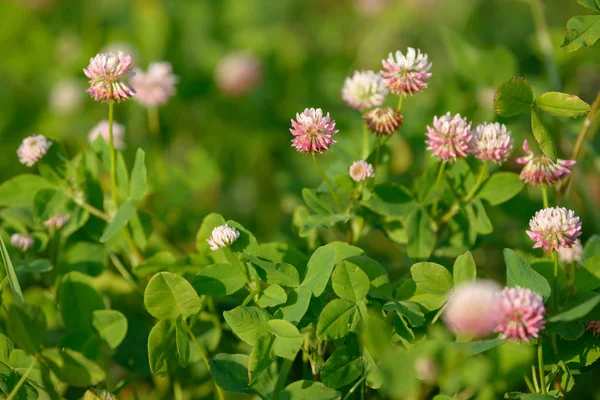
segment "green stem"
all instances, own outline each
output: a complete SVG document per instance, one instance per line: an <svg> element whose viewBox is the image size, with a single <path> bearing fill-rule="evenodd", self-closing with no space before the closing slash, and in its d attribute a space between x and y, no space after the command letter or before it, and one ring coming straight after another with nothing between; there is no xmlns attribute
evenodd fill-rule
<svg viewBox="0 0 600 400"><path fill-rule="evenodd" d="M404 95L400 95L399 98L397 106L397 111L401 111L403 105L403 101L405 96Z"/></svg>
<svg viewBox="0 0 600 400"><path fill-rule="evenodd" d="M186 320L184 322L189 335L192 339L199 352L203 362L205 365L208 371L210 371L210 366L208 358L206 353L191 330ZM217 384L213 382L219 400L224 400L224 396L222 390Z"/></svg>
<svg viewBox="0 0 600 400"><path fill-rule="evenodd" d="M370 133L367 125L366 122L363 125L363 144L362 159L366 160L367 159L369 155L370 145Z"/></svg>
<svg viewBox="0 0 600 400"><path fill-rule="evenodd" d="M536 32L541 52L542 52L544 59L549 81L553 90L560 90L561 86L560 78L555 56L549 31L544 14L544 6L541 0L529 0L530 5L536 28Z"/></svg>
<svg viewBox="0 0 600 400"><path fill-rule="evenodd" d="M32 372L36 358L32 358L32 360L29 366L25 372L14 387L11 392L7 398L7 400L11 400L15 398L17 395L20 389L23 385L27 379L30 373Z"/></svg>
<svg viewBox="0 0 600 400"><path fill-rule="evenodd" d="M109 124L109 136L110 158L110 173L111 191L114 209L118 208L117 194L116 173L116 157L114 143L113 127L114 113L114 102L110 101L109 104L109 112L108 116Z"/></svg>
<svg viewBox="0 0 600 400"><path fill-rule="evenodd" d="M531 365L532 373L532 377L535 390L535 393L539 393L540 391L539 385L538 382L536 370L534 365Z"/></svg>
<svg viewBox="0 0 600 400"><path fill-rule="evenodd" d="M544 364L543 355L542 342L540 337L538 340L537 354L538 356L538 365L539 373L540 385L542 393L545 394L547 393L546 385L545 381Z"/></svg>
<svg viewBox="0 0 600 400"><path fill-rule="evenodd" d="M362 378L355 383L355 384L348 392L344 397L343 400L347 400L356 390L362 383L366 378L366 374L365 374L361 377Z"/></svg>
<svg viewBox="0 0 600 400"><path fill-rule="evenodd" d="M542 186L542 190L543 206L544 208L548 208L549 206L548 195L546 186Z"/></svg>
<svg viewBox="0 0 600 400"><path fill-rule="evenodd" d="M283 390L286 385L289 374L293 365L293 361L288 359L284 359L279 370L278 378L273 392L273 398L278 398L279 393Z"/></svg>
<svg viewBox="0 0 600 400"><path fill-rule="evenodd" d="M338 207L340 211L343 210L343 207L337 193L336 193L332 184L321 167L318 161L315 153L312 154L313 161L320 175L327 185L332 195L334 200Z"/></svg>
<svg viewBox="0 0 600 400"><path fill-rule="evenodd" d="M183 395L181 386L180 382L176 379L174 379L173 382L173 388L174 400L183 400Z"/></svg>
<svg viewBox="0 0 600 400"><path fill-rule="evenodd" d="M243 266L239 260L233 253L229 247L223 249L226 257L230 263L238 268L242 273L247 284L250 285L251 282L250 279L248 272L244 266Z"/></svg>
<svg viewBox="0 0 600 400"><path fill-rule="evenodd" d="M584 123L578 135L573 151L571 158L573 160L577 160L578 157L581 150L586 137L595 118L600 110L600 91L596 98L591 107L590 111L585 118Z"/></svg>
<svg viewBox="0 0 600 400"><path fill-rule="evenodd" d="M557 251L553 251L554 271L554 288L553 286L554 294L554 300L555 312L558 312L559 307L558 288L558 276L559 260L558 253Z"/></svg>
<svg viewBox="0 0 600 400"><path fill-rule="evenodd" d="M536 391L531 381L527 375L525 375L524 378L524 380L531 394L532 393L536 393Z"/></svg>
<svg viewBox="0 0 600 400"><path fill-rule="evenodd" d="M382 140L381 136L378 136L377 139L376 155L375 160L374 170L377 175L377 169L379 164L380 154L380 149L382 144Z"/></svg>
<svg viewBox="0 0 600 400"><path fill-rule="evenodd" d="M442 161L440 164L438 171L434 188L434 190L438 190L441 183L444 172L445 171L446 163L445 161Z"/></svg>
<svg viewBox="0 0 600 400"><path fill-rule="evenodd" d="M488 163L487 161L483 163L476 181L474 185L470 191L467 195L464 200L466 202L470 201L476 194L484 180L487 173L488 167Z"/></svg>
<svg viewBox="0 0 600 400"><path fill-rule="evenodd" d="M160 132L160 127L159 112L157 107L152 107L148 108L148 126L150 133L154 135L158 135Z"/></svg>

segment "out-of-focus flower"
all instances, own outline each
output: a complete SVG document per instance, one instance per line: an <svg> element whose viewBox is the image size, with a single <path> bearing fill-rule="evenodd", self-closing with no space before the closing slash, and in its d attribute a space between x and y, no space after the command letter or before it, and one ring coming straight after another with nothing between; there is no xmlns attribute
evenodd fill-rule
<svg viewBox="0 0 600 400"><path fill-rule="evenodd" d="M328 112L325 116L321 109L306 108L302 114L296 114L296 120L291 120L292 127L289 131L295 136L292 140L292 145L299 153L322 153L329 149L331 145L337 142L331 137L339 131L335 129L335 121L331 119Z"/></svg>
<svg viewBox="0 0 600 400"><path fill-rule="evenodd" d="M472 133L472 139L470 143L470 152L474 154L476 158L486 161L490 160L498 164L500 164L507 159L510 152L513 146L513 142L511 136L511 132L507 130L506 125L497 123L486 123L478 125Z"/></svg>
<svg viewBox="0 0 600 400"><path fill-rule="evenodd" d="M600 321L588 321L586 329L587 330L591 331L594 336L596 336L600 337Z"/></svg>
<svg viewBox="0 0 600 400"><path fill-rule="evenodd" d="M91 129L88 135L88 141L92 143L100 136L104 139L107 144L110 142L109 127L109 120L102 120L95 126ZM125 133L125 127L118 123L113 121L113 135L114 145L115 149L119 150L123 150L126 146L124 141Z"/></svg>
<svg viewBox="0 0 600 400"><path fill-rule="evenodd" d="M89 65L83 70L85 74L89 79L90 87L87 91L95 101L107 102L114 101L119 102L127 99L136 94L132 87L124 80L133 76L133 71L131 71L131 57L122 52L110 53L101 53L90 59Z"/></svg>
<svg viewBox="0 0 600 400"><path fill-rule="evenodd" d="M527 342L532 338L537 338L539 331L543 330L545 326L544 314L546 310L544 306L542 297L529 289L518 287L511 288L505 287L500 295L500 311L501 321L495 330L501 333L503 338L514 340L521 340Z"/></svg>
<svg viewBox="0 0 600 400"><path fill-rule="evenodd" d="M62 213L63 212L59 212L44 222L45 226L50 229L54 229L58 230L65 226L69 221L70 220L70 216Z"/></svg>
<svg viewBox="0 0 600 400"><path fill-rule="evenodd" d="M419 380L428 384L431 384L435 383L439 375L439 370L438 366L436 362L433 358L426 356L420 356L415 359L414 365L416 376Z"/></svg>
<svg viewBox="0 0 600 400"><path fill-rule="evenodd" d="M60 81L53 87L49 97L50 108L55 112L59 114L68 114L76 110L81 105L83 98L83 86L77 79L66 79L61 81Z"/></svg>
<svg viewBox="0 0 600 400"><path fill-rule="evenodd" d="M220 91L227 96L234 97L241 97L251 92L259 85L262 80L263 74L263 69L261 61L255 56L244 52L233 52L225 56L218 62L215 72L215 81Z"/></svg>
<svg viewBox="0 0 600 400"><path fill-rule="evenodd" d="M389 136L400 128L403 122L403 117L400 112L393 108L389 107L385 107L383 108L376 108L367 112L363 117L363 119L367 124L369 130L377 136Z"/></svg>
<svg viewBox="0 0 600 400"><path fill-rule="evenodd" d="M17 154L21 163L29 167L31 167L44 157L51 146L52 142L42 135L33 135L24 139L18 149Z"/></svg>
<svg viewBox="0 0 600 400"><path fill-rule="evenodd" d="M228 226L228 223L214 228L211 234L211 236L207 241L210 247L210 250L214 251L223 248L229 247L232 243L236 241L240 235L239 231L234 228Z"/></svg>
<svg viewBox="0 0 600 400"><path fill-rule="evenodd" d="M30 235L23 233L16 233L11 236L10 241L12 246L24 252L25 252L33 246L34 242L34 238Z"/></svg>
<svg viewBox="0 0 600 400"><path fill-rule="evenodd" d="M149 64L147 73L140 69L135 69L135 74L131 81L132 86L136 93L135 99L143 105L147 107L155 107L160 106L166 103L170 97L174 95L175 91L175 85L178 81L178 77L173 74L171 64L167 62L154 62Z"/></svg>
<svg viewBox="0 0 600 400"><path fill-rule="evenodd" d="M527 140L523 141L523 148L527 155L523 157L517 158L516 162L520 164L525 164L520 174L520 178L526 183L537 186L546 186L560 183L571 174L571 167L577 162L573 160L565 160L557 159L556 162L544 155L536 156L529 148Z"/></svg>
<svg viewBox="0 0 600 400"><path fill-rule="evenodd" d="M381 75L369 70L365 71L355 71L353 75L345 79L342 91L342 99L351 107L360 111L370 108L378 106L384 103L388 92L388 90Z"/></svg>
<svg viewBox="0 0 600 400"><path fill-rule="evenodd" d="M361 14L366 16L375 15L379 13L384 10L389 2L389 0L354 0L355 9Z"/></svg>
<svg viewBox="0 0 600 400"><path fill-rule="evenodd" d="M559 251L561 247L574 247L577 237L581 235L581 223L579 217L576 216L574 212L563 207L551 207L537 211L535 215L530 221L530 230L525 231L528 235L535 243L533 248L543 248L545 252L551 249L555 251Z"/></svg>
<svg viewBox="0 0 600 400"><path fill-rule="evenodd" d="M498 295L501 289L495 282L487 280L479 280L462 284L456 287L449 297L444 315L444 320L454 333L472 335L477 338L486 336L494 331L500 321L498 317L499 308L498 301Z"/></svg>
<svg viewBox="0 0 600 400"><path fill-rule="evenodd" d="M375 175L374 170L372 165L363 160L361 160L352 163L349 169L349 174L352 179L356 182L361 182L369 178L373 178Z"/></svg>
<svg viewBox="0 0 600 400"><path fill-rule="evenodd" d="M559 259L561 262L569 264L574 263L578 263L581 261L582 253L583 252L581 243L578 238L573 244L574 245L563 247L559 247L558 251Z"/></svg>
<svg viewBox="0 0 600 400"><path fill-rule="evenodd" d="M465 118L461 118L460 113L452 116L450 112L439 118L434 116L433 127L427 126L427 136L430 140L426 140L427 149L433 151L433 155L438 157L442 161L448 162L456 161L457 158L465 158L469 149L470 143L472 139L471 130L471 123Z"/></svg>
<svg viewBox="0 0 600 400"><path fill-rule="evenodd" d="M381 73L385 79L386 84L391 92L397 95L413 95L419 91L427 87L427 81L432 75L429 71L432 65L428 60L428 55L409 47L405 56L402 52L398 51L394 54L390 53L387 60L381 60L384 68Z"/></svg>

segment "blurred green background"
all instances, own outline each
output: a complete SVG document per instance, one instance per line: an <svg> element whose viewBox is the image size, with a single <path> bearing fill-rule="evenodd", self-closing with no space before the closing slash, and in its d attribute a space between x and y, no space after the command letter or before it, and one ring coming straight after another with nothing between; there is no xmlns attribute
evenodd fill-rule
<svg viewBox="0 0 600 400"><path fill-rule="evenodd" d="M348 165L336 165L336 152L358 152L361 126L360 115L343 104L340 94L344 79L356 69L378 70L389 52L416 46L428 54L433 66L429 89L404 102L405 125L390 142L393 152L388 179L410 185L432 159L425 150L424 133L434 116L450 111L465 115L476 124L497 119L492 106L494 90L510 76L526 76L538 93L553 89L573 93L591 103L600 88L599 46L564 54L560 48L568 17L588 13L574 0L553 0L546 2L546 11L561 79L558 85L548 79L529 3L515 0L176 0L18 0L2 2L0 46L4 51L0 67L0 150L0 177L2 181L28 169L18 163L16 149L23 138L37 132L60 140L72 155L87 145L88 130L107 116L107 106L93 102L85 92L87 85L82 69L98 51L121 50L132 53L135 65L145 69L150 61L169 60L180 79L175 97L160 110L161 135L149 134L146 110L133 99L116 107L116 120L126 126L126 159L131 163L137 146L148 151L153 192L146 209L155 216L155 224L175 248L185 251L193 248L195 234L203 216L214 210L247 226L261 241L288 240L305 247L291 227L293 208L302 203L301 188L316 186L320 180L309 157L297 153L290 147L289 120L306 107L321 107L337 121L339 143L321 159L324 164L341 172ZM528 221L541 204L540 191L530 188L513 200L489 212L496 232L480 240L477 261L490 276L500 274L501 247L530 248L525 232ZM587 142L585 159L578 164L573 194L567 203L583 218L584 239L598 230L599 160L592 141ZM231 93L226 82L218 84L215 78L225 56L237 52L253 55L259 63L256 82L246 79L242 93ZM360 244L389 267L409 267L401 246L374 231ZM558 140L560 157L567 158L583 120L548 119L547 123ZM513 159L522 155L521 140L530 135L528 118L524 115L505 121L516 139L512 158L502 169L520 171Z"/></svg>

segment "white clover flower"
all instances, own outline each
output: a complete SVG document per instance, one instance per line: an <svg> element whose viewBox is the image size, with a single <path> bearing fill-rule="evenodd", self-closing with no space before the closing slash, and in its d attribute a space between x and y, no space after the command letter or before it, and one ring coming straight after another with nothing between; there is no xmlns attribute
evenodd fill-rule
<svg viewBox="0 0 600 400"><path fill-rule="evenodd" d="M31 167L44 157L48 150L53 143L42 135L33 135L24 139L18 149L17 154L21 163L29 167Z"/></svg>
<svg viewBox="0 0 600 400"><path fill-rule="evenodd" d="M228 226L228 223L214 228L211 234L211 236L207 241L210 247L210 250L214 251L219 249L228 247L239 238L240 234L236 229Z"/></svg>
<svg viewBox="0 0 600 400"><path fill-rule="evenodd" d="M52 229L60 229L66 225L69 221L70 220L70 216L59 212L44 222L44 224L47 228Z"/></svg>
<svg viewBox="0 0 600 400"><path fill-rule="evenodd" d="M135 74L131 80L131 84L136 92L136 100L146 107L156 107L165 104L171 96L175 95L175 86L178 81L178 77L173 74L171 63L165 62L154 62L149 64L147 73L140 69L135 69Z"/></svg>
<svg viewBox="0 0 600 400"><path fill-rule="evenodd" d="M12 246L24 252L25 252L33 246L34 242L34 238L30 235L23 233L16 233L11 236L10 241Z"/></svg>
<svg viewBox="0 0 600 400"><path fill-rule="evenodd" d="M369 70L365 71L355 71L352 76L345 79L342 91L342 99L351 107L357 110L362 111L366 109L378 106L385 102L388 91L383 78L381 75Z"/></svg>
<svg viewBox="0 0 600 400"><path fill-rule="evenodd" d="M96 125L91 129L88 135L88 139L89 143L93 143L100 135L104 139L107 144L110 142L109 127L109 120L102 120ZM118 150L122 150L126 147L124 139L125 137L125 127L118 123L113 121L113 133L114 147Z"/></svg>
<svg viewBox="0 0 600 400"><path fill-rule="evenodd" d="M373 178L375 176L374 169L372 165L363 160L353 162L349 169L349 174L352 179L356 182L361 182L369 178Z"/></svg>
<svg viewBox="0 0 600 400"><path fill-rule="evenodd" d="M513 142L511 136L511 132L502 124L497 123L486 123L478 125L472 133L472 139L470 143L470 152L482 161L486 161L490 160L498 164L506 160L513 146Z"/></svg>

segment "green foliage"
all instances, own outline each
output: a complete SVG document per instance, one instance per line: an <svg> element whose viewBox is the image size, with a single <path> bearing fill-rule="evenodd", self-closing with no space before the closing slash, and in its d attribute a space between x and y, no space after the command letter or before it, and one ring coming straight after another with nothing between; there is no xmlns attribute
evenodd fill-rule
<svg viewBox="0 0 600 400"><path fill-rule="evenodd" d="M511 117L527 111L531 110L534 104L534 98L532 88L528 81L523 78L514 77L504 83L497 89L494 101L494 107L497 113L504 117Z"/></svg>
<svg viewBox="0 0 600 400"><path fill-rule="evenodd" d="M192 285L183 278L177 275L167 272L160 272L153 277L149 282L144 293L144 304L149 313L157 319L161 319L174 320L180 317L186 318L199 312L201 305L200 300Z"/></svg>

